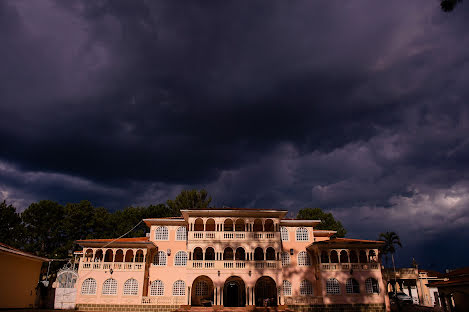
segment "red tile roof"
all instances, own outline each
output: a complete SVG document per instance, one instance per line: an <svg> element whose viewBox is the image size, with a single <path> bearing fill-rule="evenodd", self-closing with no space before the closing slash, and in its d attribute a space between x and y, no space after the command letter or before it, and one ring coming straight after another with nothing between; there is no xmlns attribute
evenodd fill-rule
<svg viewBox="0 0 469 312"><path fill-rule="evenodd" d="M144 242L149 241L149 237L137 237L133 238L127 238L109 239L93 239L77 240L77 242L120 242Z"/></svg>

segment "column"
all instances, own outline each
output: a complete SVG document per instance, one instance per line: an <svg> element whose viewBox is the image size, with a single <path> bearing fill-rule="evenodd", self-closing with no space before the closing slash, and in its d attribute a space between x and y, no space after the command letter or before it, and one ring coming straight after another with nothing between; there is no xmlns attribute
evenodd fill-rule
<svg viewBox="0 0 469 312"><path fill-rule="evenodd" d="M191 305L191 290L189 285L188 288L188 304Z"/></svg>
<svg viewBox="0 0 469 312"><path fill-rule="evenodd" d="M220 305L223 305L223 287L220 287Z"/></svg>

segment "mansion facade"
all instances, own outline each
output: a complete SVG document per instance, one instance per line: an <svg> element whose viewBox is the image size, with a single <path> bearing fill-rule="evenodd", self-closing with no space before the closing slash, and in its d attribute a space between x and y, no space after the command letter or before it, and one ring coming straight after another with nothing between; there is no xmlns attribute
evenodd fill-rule
<svg viewBox="0 0 469 312"><path fill-rule="evenodd" d="M203 306L215 310L231 307L243 307L247 310L253 310L257 307L275 306L279 309L299 310L320 308L324 310L338 305L351 306L359 310L385 311L389 304L382 276L378 250L382 242L333 237L334 231L316 230L319 220L294 220L285 218L287 211L260 209L224 209L184 210L179 218L156 218L143 220L150 229L149 236L140 238L94 239L76 241L83 249L78 271L76 303L79 310L92 311L109 311L119 307L137 311L171 311Z"/></svg>

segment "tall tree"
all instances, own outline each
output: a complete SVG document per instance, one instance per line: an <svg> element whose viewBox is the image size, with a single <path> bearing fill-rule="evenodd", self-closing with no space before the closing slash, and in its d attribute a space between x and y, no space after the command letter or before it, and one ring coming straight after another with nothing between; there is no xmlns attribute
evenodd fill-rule
<svg viewBox="0 0 469 312"><path fill-rule="evenodd" d="M337 231L336 236L339 237L344 237L346 233L346 229L345 229L340 221L335 219L332 213L328 213L324 212L321 208L305 208L298 211L297 219L312 220L321 220L321 223L315 227L315 229L324 230L332 230Z"/></svg>
<svg viewBox="0 0 469 312"><path fill-rule="evenodd" d="M180 210L187 209L201 209L208 208L212 199L212 197L208 195L207 191L204 189L200 190L184 190L173 200L167 200L167 204L175 215L180 215Z"/></svg>
<svg viewBox="0 0 469 312"><path fill-rule="evenodd" d="M441 1L440 5L442 10L445 12L449 12L453 11L457 4L463 1L461 0L441 0Z"/></svg>
<svg viewBox="0 0 469 312"><path fill-rule="evenodd" d="M5 200L0 205L0 243L4 243L11 246L15 247L19 247L22 238L24 233L24 228L20 216L16 211L15 207L10 204L7 205Z"/></svg>
<svg viewBox="0 0 469 312"><path fill-rule="evenodd" d="M395 265L394 258L393 256L396 251L395 245L396 246L398 246L402 248L402 245L399 236L394 232L383 232L385 233L380 233L378 240L386 242L385 243L381 248L380 252L385 256L386 262L387 262L388 253L389 254L391 254L392 262L394 270L395 272Z"/></svg>
<svg viewBox="0 0 469 312"><path fill-rule="evenodd" d="M64 219L64 207L57 203L49 200L42 200L37 203L32 204L20 215L23 221L26 229L26 249L37 253L42 256L46 256L52 258L57 258L66 257L68 253L64 245L64 241L66 238L63 234L63 228L62 223Z"/></svg>

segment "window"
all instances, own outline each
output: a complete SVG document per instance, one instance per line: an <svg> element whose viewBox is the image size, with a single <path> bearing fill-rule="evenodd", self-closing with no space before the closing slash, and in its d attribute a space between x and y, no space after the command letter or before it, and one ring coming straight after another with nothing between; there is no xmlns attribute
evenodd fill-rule
<svg viewBox="0 0 469 312"><path fill-rule="evenodd" d="M163 296L164 294L164 283L160 280L156 280L151 283L150 291L150 295L153 296Z"/></svg>
<svg viewBox="0 0 469 312"><path fill-rule="evenodd" d="M290 263L290 257L289 253L285 252L282 252L281 257L282 266L284 266L284 267L289 265Z"/></svg>
<svg viewBox="0 0 469 312"><path fill-rule="evenodd" d="M137 295L138 293L138 281L132 278L130 279L128 279L124 284L123 294L126 295Z"/></svg>
<svg viewBox="0 0 469 312"><path fill-rule="evenodd" d="M158 240L168 240L168 228L165 226L161 226L157 228L155 232L155 239Z"/></svg>
<svg viewBox="0 0 469 312"><path fill-rule="evenodd" d="M186 252L182 251L178 251L175 256L175 260L174 265L177 266L186 266L187 264L187 259L188 257Z"/></svg>
<svg viewBox="0 0 469 312"><path fill-rule="evenodd" d="M81 294L88 295L92 295L96 294L97 283L96 283L95 279L91 278L87 278L83 283L81 289Z"/></svg>
<svg viewBox="0 0 469 312"><path fill-rule="evenodd" d="M117 281L114 279L111 278L104 281L103 285L102 294L105 295L116 295L117 293Z"/></svg>
<svg viewBox="0 0 469 312"><path fill-rule="evenodd" d="M158 251L158 253L154 256L153 261L153 265L160 266L166 266L167 258L167 256L165 252L163 251Z"/></svg>
<svg viewBox="0 0 469 312"><path fill-rule="evenodd" d="M305 227L298 227L296 231L296 240L299 241L307 241L309 240L309 236L308 231Z"/></svg>
<svg viewBox="0 0 469 312"><path fill-rule="evenodd" d="M173 285L173 289L172 294L174 296L185 296L185 282L181 280L177 280Z"/></svg>
<svg viewBox="0 0 469 312"><path fill-rule="evenodd" d="M359 287L359 283L354 279L352 278L348 278L346 282L346 290L347 294L360 293Z"/></svg>
<svg viewBox="0 0 469 312"><path fill-rule="evenodd" d="M309 256L306 251L302 251L298 253L298 265L301 266L309 266L311 265L311 261Z"/></svg>
<svg viewBox="0 0 469 312"><path fill-rule="evenodd" d="M284 280L283 283L283 292L284 296L291 296L292 294L292 287L291 282L287 281L289 280Z"/></svg>
<svg viewBox="0 0 469 312"><path fill-rule="evenodd" d="M272 247L268 247L266 250L266 260L276 260L276 255L275 251Z"/></svg>
<svg viewBox="0 0 469 312"><path fill-rule="evenodd" d="M327 280L326 285L326 290L327 294L340 294L340 290L339 283L336 278L331 278Z"/></svg>
<svg viewBox="0 0 469 312"><path fill-rule="evenodd" d="M372 293L379 293L379 285L377 280L373 278L368 278L365 282L366 289L367 293L371 294Z"/></svg>
<svg viewBox="0 0 469 312"><path fill-rule="evenodd" d="M200 281L196 283L195 288L195 292L196 296L207 296L208 294L208 284L204 281Z"/></svg>
<svg viewBox="0 0 469 312"><path fill-rule="evenodd" d="M284 241L288 241L289 239L289 233L287 228L282 226L280 230L281 230L281 240Z"/></svg>
<svg viewBox="0 0 469 312"><path fill-rule="evenodd" d="M300 295L313 295L313 288L312 283L308 280L302 280L300 284Z"/></svg>
<svg viewBox="0 0 469 312"><path fill-rule="evenodd" d="M176 240L179 241L186 241L187 239L187 232L186 227L180 227L177 229L176 236Z"/></svg>

